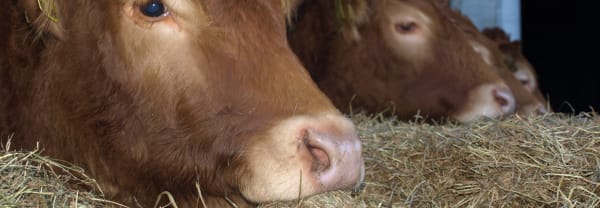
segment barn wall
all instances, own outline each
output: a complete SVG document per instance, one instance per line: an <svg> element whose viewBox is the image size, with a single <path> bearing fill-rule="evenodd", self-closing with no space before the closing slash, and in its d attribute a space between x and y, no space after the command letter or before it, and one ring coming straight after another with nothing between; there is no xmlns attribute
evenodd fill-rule
<svg viewBox="0 0 600 208"><path fill-rule="evenodd" d="M513 40L521 40L521 29L520 0L451 0L451 7L459 10L464 14L471 18L476 26L480 29L488 27L501 27L510 35Z"/></svg>

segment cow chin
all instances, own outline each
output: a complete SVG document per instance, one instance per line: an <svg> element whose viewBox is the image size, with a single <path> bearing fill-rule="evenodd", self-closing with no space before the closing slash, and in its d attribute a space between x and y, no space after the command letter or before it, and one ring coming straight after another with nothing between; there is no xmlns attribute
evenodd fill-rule
<svg viewBox="0 0 600 208"><path fill-rule="evenodd" d="M359 187L362 183L364 175L364 164L361 154L361 143L355 131L352 123L346 118L337 114L322 114L314 116L294 116L284 120L271 129L263 138L257 139L255 143L251 144L247 153L249 171L243 179L240 189L243 196L248 200L256 203L274 201L286 201L334 190Z"/></svg>

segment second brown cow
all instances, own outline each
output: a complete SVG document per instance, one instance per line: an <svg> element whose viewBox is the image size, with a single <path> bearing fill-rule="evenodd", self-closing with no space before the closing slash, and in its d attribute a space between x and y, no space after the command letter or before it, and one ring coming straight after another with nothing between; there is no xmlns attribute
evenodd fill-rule
<svg viewBox="0 0 600 208"><path fill-rule="evenodd" d="M488 28L483 30L483 34L487 37L497 42L498 46L504 55L505 62L512 71L515 77L520 81L527 91L534 94L539 101L545 104L548 102L539 87L539 83L535 69L523 54L521 41L511 41L510 38L506 32L499 28Z"/></svg>
<svg viewBox="0 0 600 208"><path fill-rule="evenodd" d="M473 48L465 34L455 25L450 22L451 18L439 10L447 9L431 1L411 0L388 0L384 1L366 0L342 1L325 1L307 0L302 6L290 37L291 46L309 70L321 89L331 98L336 106L346 112L353 110L366 110L373 113L384 111L396 115L401 119L409 119L419 113L431 118L449 117L462 122L467 122L482 117L497 117L513 112L515 108L515 99L507 85Z"/></svg>
<svg viewBox="0 0 600 208"><path fill-rule="evenodd" d="M525 115L543 113L548 112L544 98L540 99L540 95L536 95L532 88L531 84L536 84L534 74L528 73L522 73L512 69L517 65L506 61L515 59L510 58L520 55L520 47L518 53L512 49L512 44L504 44L489 38L483 33L479 31L471 20L459 12L449 8L442 11L447 13L453 23L464 32L469 42L481 57L508 85L516 99L516 112ZM531 82L524 82L522 75L526 75L527 80L531 80ZM525 66L521 58L520 66ZM437 1L442 3L445 1ZM524 72L525 70L520 70Z"/></svg>

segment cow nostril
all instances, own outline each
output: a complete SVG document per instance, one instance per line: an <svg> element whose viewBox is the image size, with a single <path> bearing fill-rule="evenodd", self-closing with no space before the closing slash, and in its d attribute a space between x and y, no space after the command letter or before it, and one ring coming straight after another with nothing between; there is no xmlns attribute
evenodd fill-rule
<svg viewBox="0 0 600 208"><path fill-rule="evenodd" d="M317 190L324 191L355 187L363 181L364 175L364 162L361 155L362 147L360 140L350 120L338 114L325 114L325 115L308 119L305 117L298 118L301 120L291 120L290 126L283 126L284 131L294 139L289 144L298 152L286 152L295 161L292 165L296 164L299 165L302 182L302 193L305 190ZM287 164L285 160L282 164ZM309 189L304 189L305 185Z"/></svg>
<svg viewBox="0 0 600 208"><path fill-rule="evenodd" d="M313 172L321 172L329 168L330 164L330 160L328 155L323 149L314 146L308 145L307 147L311 154L314 160L312 164L311 169Z"/></svg>
<svg viewBox="0 0 600 208"><path fill-rule="evenodd" d="M508 105L508 100L497 91L499 90L494 90L494 96L495 100L500 106L504 106Z"/></svg>
<svg viewBox="0 0 600 208"><path fill-rule="evenodd" d="M328 155L326 150L318 146L318 142L317 141L321 138L314 138L315 135L310 133L310 131L305 131L304 134L303 138L303 142L309 153L312 158L311 169L311 171L316 172L320 172L324 171L329 168L330 164L330 160L329 155Z"/></svg>
<svg viewBox="0 0 600 208"><path fill-rule="evenodd" d="M493 89L493 94L495 102L499 105L503 113L510 113L514 111L515 105L515 101L513 97L511 92L507 90L497 89Z"/></svg>

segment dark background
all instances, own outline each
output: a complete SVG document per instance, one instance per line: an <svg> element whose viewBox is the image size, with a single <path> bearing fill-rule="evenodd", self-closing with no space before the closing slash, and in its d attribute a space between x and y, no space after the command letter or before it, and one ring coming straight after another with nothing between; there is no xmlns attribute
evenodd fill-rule
<svg viewBox="0 0 600 208"><path fill-rule="evenodd" d="M597 43L600 38L597 32L600 26L600 19L596 13L600 13L600 9L594 9L593 1L577 4L573 1L563 0L521 0L522 8L522 37L524 53L537 71L542 91L549 99L553 110L568 113L576 113L593 110L600 111L600 71L598 65L600 60Z"/></svg>

